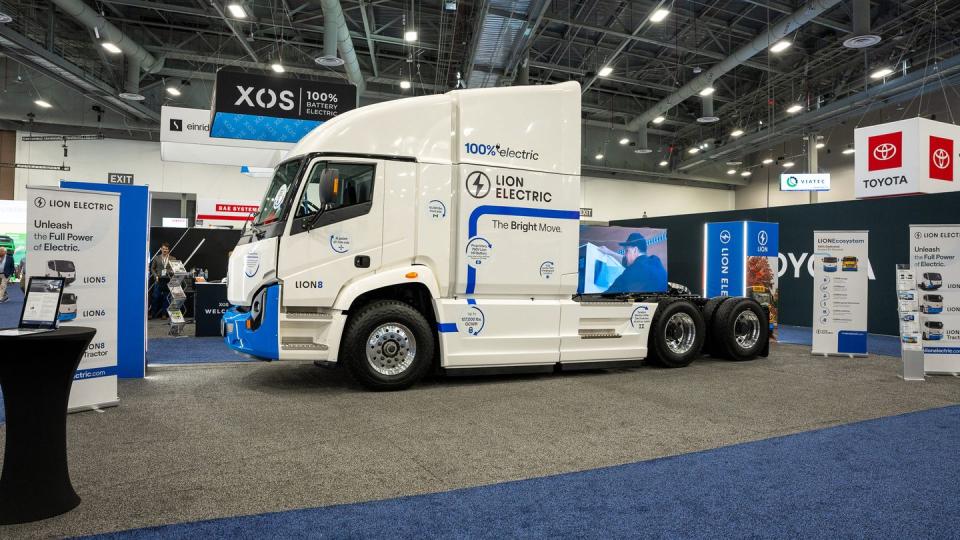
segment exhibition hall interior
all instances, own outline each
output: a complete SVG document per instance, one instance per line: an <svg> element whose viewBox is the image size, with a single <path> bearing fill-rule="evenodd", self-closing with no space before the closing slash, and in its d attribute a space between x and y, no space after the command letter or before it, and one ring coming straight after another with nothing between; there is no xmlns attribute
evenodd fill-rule
<svg viewBox="0 0 960 540"><path fill-rule="evenodd" d="M960 435L960 2L951 0L0 0L0 529L0 538L957 538Z"/></svg>

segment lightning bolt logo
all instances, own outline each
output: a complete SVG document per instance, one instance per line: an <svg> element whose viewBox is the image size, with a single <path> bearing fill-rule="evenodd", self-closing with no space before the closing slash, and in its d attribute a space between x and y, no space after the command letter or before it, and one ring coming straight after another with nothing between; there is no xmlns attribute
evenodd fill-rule
<svg viewBox="0 0 960 540"><path fill-rule="evenodd" d="M487 196L491 187L491 182L488 176L483 171L474 171L467 175L466 182L466 190L473 198L483 198Z"/></svg>

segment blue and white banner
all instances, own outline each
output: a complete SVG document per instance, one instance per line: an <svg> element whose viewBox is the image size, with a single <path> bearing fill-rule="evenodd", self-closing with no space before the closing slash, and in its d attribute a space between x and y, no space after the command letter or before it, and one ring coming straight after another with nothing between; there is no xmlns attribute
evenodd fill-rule
<svg viewBox="0 0 960 540"><path fill-rule="evenodd" d="M814 231L814 245L813 332L812 349L813 354L863 356L867 354L868 300L868 273L867 268L868 246L868 231Z"/></svg>
<svg viewBox="0 0 960 540"><path fill-rule="evenodd" d="M910 225L910 238L911 267L916 281L920 316L920 334L924 357L924 372L929 373L960 373L960 260L960 225Z"/></svg>
<svg viewBox="0 0 960 540"><path fill-rule="evenodd" d="M705 223L704 242L704 295L709 298L717 296L748 296L750 288L757 284L755 276L751 276L748 267L748 259L758 257L773 260L771 271L774 278L777 274L777 263L779 228L777 223L745 221ZM768 288L775 288L771 282Z"/></svg>
<svg viewBox="0 0 960 540"><path fill-rule="evenodd" d="M118 314L118 257L120 198L116 193L85 191L44 187L27 187L27 229L28 253L26 269L29 276L63 276L66 284L61 302L59 318L61 325L75 325L95 328L97 332L80 362L72 387L68 408L74 410L117 404Z"/></svg>

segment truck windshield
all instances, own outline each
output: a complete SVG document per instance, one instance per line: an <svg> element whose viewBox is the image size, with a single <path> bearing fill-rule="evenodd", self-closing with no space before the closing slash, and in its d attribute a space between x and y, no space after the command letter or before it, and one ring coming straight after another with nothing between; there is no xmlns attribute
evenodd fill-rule
<svg viewBox="0 0 960 540"><path fill-rule="evenodd" d="M253 221L253 225L265 225L284 219L288 205L285 204L288 197L292 197L291 191L296 191L295 181L304 159L300 158L279 164L270 185L267 190L258 212Z"/></svg>

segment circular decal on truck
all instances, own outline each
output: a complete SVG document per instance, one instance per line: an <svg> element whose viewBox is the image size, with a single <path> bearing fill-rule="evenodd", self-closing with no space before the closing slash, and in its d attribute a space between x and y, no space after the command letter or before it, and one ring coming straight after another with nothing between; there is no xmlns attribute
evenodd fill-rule
<svg viewBox="0 0 960 540"><path fill-rule="evenodd" d="M469 306L460 319L460 323L461 327L465 328L468 334L474 336L478 335L483 329L485 322L485 317L482 311L475 306Z"/></svg>
<svg viewBox="0 0 960 540"><path fill-rule="evenodd" d="M541 264L540 269L540 276L545 279L549 279L555 272L555 264L551 261L546 261Z"/></svg>
<svg viewBox="0 0 960 540"><path fill-rule="evenodd" d="M446 215L446 209L445 205L442 201L438 200L430 200L427 206L427 212L430 217L434 219L443 219Z"/></svg>
<svg viewBox="0 0 960 540"><path fill-rule="evenodd" d="M247 254L244 260L244 272L246 276L251 278L255 276L259 270L260 266L260 259L259 254L255 252L252 252Z"/></svg>
<svg viewBox="0 0 960 540"><path fill-rule="evenodd" d="M351 240L348 234L341 233L340 233L330 235L330 245L333 250L338 253L346 253L351 248Z"/></svg>
<svg viewBox="0 0 960 540"><path fill-rule="evenodd" d="M474 237L467 243L466 250L466 255L468 262L471 266L478 267L491 258L492 252L492 244L484 238L480 237Z"/></svg>
<svg viewBox="0 0 960 540"><path fill-rule="evenodd" d="M633 311L630 318L630 323L633 328L638 329L644 329L649 325L651 318L650 310L648 306L638 306Z"/></svg>

